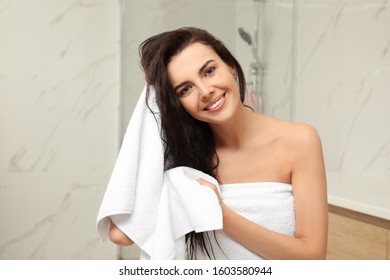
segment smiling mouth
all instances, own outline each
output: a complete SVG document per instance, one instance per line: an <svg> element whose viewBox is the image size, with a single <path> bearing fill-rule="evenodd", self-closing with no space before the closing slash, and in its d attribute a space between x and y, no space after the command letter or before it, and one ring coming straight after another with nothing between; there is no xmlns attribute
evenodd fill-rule
<svg viewBox="0 0 390 280"><path fill-rule="evenodd" d="M213 103L205 108L204 110L211 111L218 109L223 102L225 98L225 94L222 95L222 96Z"/></svg>

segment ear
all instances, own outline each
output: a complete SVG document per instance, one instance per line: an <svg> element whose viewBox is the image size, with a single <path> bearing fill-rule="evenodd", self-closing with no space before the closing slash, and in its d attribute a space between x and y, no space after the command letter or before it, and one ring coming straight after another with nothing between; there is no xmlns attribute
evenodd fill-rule
<svg viewBox="0 0 390 280"><path fill-rule="evenodd" d="M232 74L235 79L237 78L237 71L235 67L230 67L231 71Z"/></svg>

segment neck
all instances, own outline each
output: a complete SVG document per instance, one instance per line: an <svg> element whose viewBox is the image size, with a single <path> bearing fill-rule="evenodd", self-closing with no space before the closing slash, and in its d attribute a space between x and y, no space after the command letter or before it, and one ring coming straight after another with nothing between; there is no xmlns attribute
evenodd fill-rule
<svg viewBox="0 0 390 280"><path fill-rule="evenodd" d="M253 112L248 108L243 105L230 120L222 124L209 124L212 130L215 138L216 146L218 148L240 149L240 148L245 146L251 138L252 135L255 130L254 128L258 115Z"/></svg>

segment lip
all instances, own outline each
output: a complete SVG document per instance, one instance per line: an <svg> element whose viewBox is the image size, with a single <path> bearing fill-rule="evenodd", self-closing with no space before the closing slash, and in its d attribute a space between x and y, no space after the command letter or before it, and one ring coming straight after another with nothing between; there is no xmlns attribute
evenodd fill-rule
<svg viewBox="0 0 390 280"><path fill-rule="evenodd" d="M207 105L205 106L203 110L209 112L216 112L220 110L221 110L225 103L226 99L226 93L224 93L224 94L215 99ZM222 99L222 101L219 105L212 109L206 109L208 108L220 100Z"/></svg>

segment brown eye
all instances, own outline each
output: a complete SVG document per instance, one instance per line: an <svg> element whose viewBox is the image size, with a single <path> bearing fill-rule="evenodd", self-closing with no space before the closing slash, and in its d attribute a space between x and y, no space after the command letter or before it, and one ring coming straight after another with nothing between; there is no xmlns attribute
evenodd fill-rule
<svg viewBox="0 0 390 280"><path fill-rule="evenodd" d="M186 86L180 90L178 94L179 96L180 97L185 95L191 90L191 86Z"/></svg>
<svg viewBox="0 0 390 280"><path fill-rule="evenodd" d="M211 67L207 69L205 73L205 76L209 76L213 74L214 73L216 68L215 67Z"/></svg>

